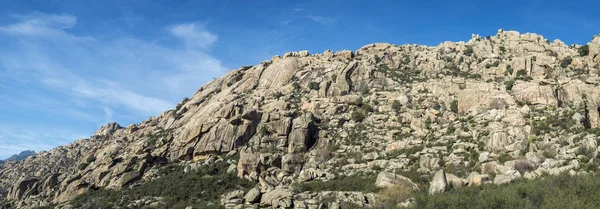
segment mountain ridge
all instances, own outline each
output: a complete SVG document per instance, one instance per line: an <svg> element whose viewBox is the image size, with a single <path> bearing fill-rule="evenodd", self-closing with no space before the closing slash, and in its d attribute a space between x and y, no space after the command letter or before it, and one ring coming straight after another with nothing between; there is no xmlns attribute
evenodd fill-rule
<svg viewBox="0 0 600 209"><path fill-rule="evenodd" d="M594 162L598 147L593 130L599 127L600 95L599 82L600 36L596 36L586 45L567 46L558 40L551 42L539 35L499 30L497 35L484 38L474 34L468 42L444 42L437 46L407 44L400 46L383 43L368 44L356 51L326 51L321 54L311 54L307 51L289 52L253 66L244 66L206 84L174 108L137 124L122 127L115 122L103 126L92 136L46 152L40 152L22 162L8 162L0 167L0 193L18 208L30 208L52 204L67 208L75 197L98 188L123 189L135 184L152 181L161 167L170 163L193 168L227 154L240 157L230 161L231 172L238 177L258 183L258 198L249 201L243 197L253 191L234 191L223 196L220 203L231 209L244 203L261 207L275 206L288 207L326 198L324 193L309 193L310 198L293 196L292 184L330 180L343 176L379 173L391 182L400 181L385 174L411 171L431 178L430 193L442 191L450 184L476 184L486 180L501 184L521 178L535 178L545 169L548 173L579 172L584 156ZM374 194L338 191L340 195L355 195L349 201L361 205L372 205ZM453 178L452 183L438 179ZM522 173L518 166L528 167ZM460 170L472 173L459 175ZM558 133L569 134L565 139Z"/></svg>

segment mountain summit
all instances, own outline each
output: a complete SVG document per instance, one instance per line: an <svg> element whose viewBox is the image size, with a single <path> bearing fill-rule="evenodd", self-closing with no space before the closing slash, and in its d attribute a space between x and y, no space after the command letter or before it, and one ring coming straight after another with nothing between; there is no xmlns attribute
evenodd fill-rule
<svg viewBox="0 0 600 209"><path fill-rule="evenodd" d="M26 158L35 154L35 151L31 150L25 150L27 151L22 151L21 153L13 155L5 160L6 161L12 160L14 161L18 161L26 159Z"/></svg>
<svg viewBox="0 0 600 209"><path fill-rule="evenodd" d="M253 66L245 66L232 71L200 88L192 97L184 99L176 107L141 123L123 127L115 123L104 125L94 135L17 162L11 161L0 166L0 196L4 196L6 207L29 208L48 206L60 208L171 208L175 207L278 208L330 208L346 204L369 207L388 200L380 188L404 188L408 190L426 190L433 195L451 188L488 183L504 184L521 178L534 179L546 173L556 175L566 172L576 175L592 172L598 168L597 160L600 119L600 35L585 45L567 45L559 40L550 41L539 35L499 30L495 36L483 37L474 34L468 42L445 42L437 46L407 44L401 46L384 43L369 44L356 51L326 51L321 54L311 54L307 51L289 52Z"/></svg>

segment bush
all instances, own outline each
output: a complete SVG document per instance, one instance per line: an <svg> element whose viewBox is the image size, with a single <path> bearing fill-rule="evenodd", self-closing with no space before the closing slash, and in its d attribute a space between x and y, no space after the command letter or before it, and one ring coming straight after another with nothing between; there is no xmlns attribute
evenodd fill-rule
<svg viewBox="0 0 600 209"><path fill-rule="evenodd" d="M319 88L320 88L318 83L314 82L310 82L308 85L308 88L314 90L319 90Z"/></svg>
<svg viewBox="0 0 600 209"><path fill-rule="evenodd" d="M587 56L589 53L589 45L583 45L585 46L581 46L578 50L578 52L580 56Z"/></svg>
<svg viewBox="0 0 600 209"><path fill-rule="evenodd" d="M359 98L356 99L354 103L356 106L361 107L362 107L363 103L363 99L359 97Z"/></svg>
<svg viewBox="0 0 600 209"><path fill-rule="evenodd" d="M508 91L512 90L513 86L514 86L515 80L508 80L510 81L505 81L505 89Z"/></svg>
<svg viewBox="0 0 600 209"><path fill-rule="evenodd" d="M574 176L570 176L566 173L558 176L552 176L530 180L525 180L519 181L506 185L485 184L477 187L465 187L434 195L429 195L425 192L420 192L415 197L415 203L410 208L421 208L425 209L436 208L522 208L526 209L535 208L563 209L566 208L597 208L597 205L600 200L600 190L596 189L600 186L600 176L596 175Z"/></svg>
<svg viewBox="0 0 600 209"><path fill-rule="evenodd" d="M513 73L513 69L511 65L507 65L506 72L508 72L508 74L512 75Z"/></svg>
<svg viewBox="0 0 600 209"><path fill-rule="evenodd" d="M455 113L458 113L458 102L457 100L453 100L450 105L450 110Z"/></svg>
<svg viewBox="0 0 600 209"><path fill-rule="evenodd" d="M360 122L364 120L366 116L365 115L362 110L354 110L356 111L352 112L351 116L352 120L354 120L356 122Z"/></svg>
<svg viewBox="0 0 600 209"><path fill-rule="evenodd" d="M521 69L516 72L516 76L519 77L526 76L527 72L526 73L525 69Z"/></svg>
<svg viewBox="0 0 600 209"><path fill-rule="evenodd" d="M470 77L468 78L475 79L481 79L482 76L479 74L472 74L468 76Z"/></svg>
<svg viewBox="0 0 600 209"><path fill-rule="evenodd" d="M561 60L560 65L563 68L567 68L572 62L572 58L570 57L565 57L565 58Z"/></svg>
<svg viewBox="0 0 600 209"><path fill-rule="evenodd" d="M313 192L328 191L358 191L366 193L373 192L377 192L378 188L375 186L376 176L338 176L336 179L327 181L315 181L302 183L297 185L298 189L302 192L307 191Z"/></svg>
<svg viewBox="0 0 600 209"><path fill-rule="evenodd" d="M471 46L467 46L465 50L464 49L463 54L467 56L471 56L473 53L473 48Z"/></svg>
<svg viewBox="0 0 600 209"><path fill-rule="evenodd" d="M498 161L501 163L502 163L515 159L510 155L505 153L501 153L498 157Z"/></svg>
<svg viewBox="0 0 600 209"><path fill-rule="evenodd" d="M500 46L499 49L502 54L504 54L506 52L506 48L504 46Z"/></svg>
<svg viewBox="0 0 600 209"><path fill-rule="evenodd" d="M300 90L301 87L300 86L297 82L293 82L292 85L292 86L294 89L295 90Z"/></svg>
<svg viewBox="0 0 600 209"><path fill-rule="evenodd" d="M401 101L395 100L394 100L391 107L392 107L392 108L395 112L399 112L401 110L402 106L403 105L399 102Z"/></svg>
<svg viewBox="0 0 600 209"><path fill-rule="evenodd" d="M139 186L119 191L107 189L96 189L78 196L73 202L74 208L121 208L136 200L153 197L162 197L164 202L171 208L184 208L191 205L195 208L223 208L219 203L220 195L235 189L243 189L247 190L253 187L255 183L239 178L233 174L226 172L229 164L224 161L204 166L184 174L182 166L166 166L161 171L161 178L155 179Z"/></svg>

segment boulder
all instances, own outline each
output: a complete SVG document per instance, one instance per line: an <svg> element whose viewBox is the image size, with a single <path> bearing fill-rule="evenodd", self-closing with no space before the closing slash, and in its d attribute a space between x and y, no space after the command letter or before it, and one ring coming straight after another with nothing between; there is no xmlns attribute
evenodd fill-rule
<svg viewBox="0 0 600 209"><path fill-rule="evenodd" d="M376 180L375 185L380 188L388 187L393 186L397 186L408 187L416 191L420 189L419 188L417 184L413 182L412 181L412 180L406 177L392 173L386 172L385 171L379 173Z"/></svg>
<svg viewBox="0 0 600 209"><path fill-rule="evenodd" d="M281 187L265 193L261 196L260 204L261 207L270 206L273 208L286 208L291 207L292 199L292 194L293 194L288 188L284 188Z"/></svg>
<svg viewBox="0 0 600 209"><path fill-rule="evenodd" d="M502 174L498 174L494 179L493 183L498 185L510 183L513 179L510 176Z"/></svg>
<svg viewBox="0 0 600 209"><path fill-rule="evenodd" d="M434 174L434 175L431 182L430 183L429 194L433 195L433 194L445 191L448 187L448 182L447 180L445 171L443 169L438 171Z"/></svg>
<svg viewBox="0 0 600 209"><path fill-rule="evenodd" d="M257 203L261 198L261 194L258 188L252 188L252 189L248 191L244 197L245 202L250 203Z"/></svg>

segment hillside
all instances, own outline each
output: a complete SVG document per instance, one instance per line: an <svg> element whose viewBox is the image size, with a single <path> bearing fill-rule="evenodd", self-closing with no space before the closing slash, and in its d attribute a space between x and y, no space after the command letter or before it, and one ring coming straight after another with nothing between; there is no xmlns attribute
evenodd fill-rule
<svg viewBox="0 0 600 209"><path fill-rule="evenodd" d="M389 198L409 195L414 189L432 194L469 185L500 184L564 173L583 176L598 170L598 141L600 134L600 36L596 36L585 46L567 45L558 40L550 41L539 35L499 30L495 36L483 37L474 34L468 42L445 42L437 46L380 44L369 44L356 51L326 52L312 55L308 51L290 52L254 66L244 66L210 82L172 109L138 124L123 127L115 123L104 125L94 135L17 162L10 161L0 165L0 198L5 197L5 203L17 208L32 208L51 205L60 208L98 208L100 203L109 208L184 208L188 206L214 208L221 205L227 208L265 208L270 207L293 208L344 208L402 204L407 198Z"/></svg>

